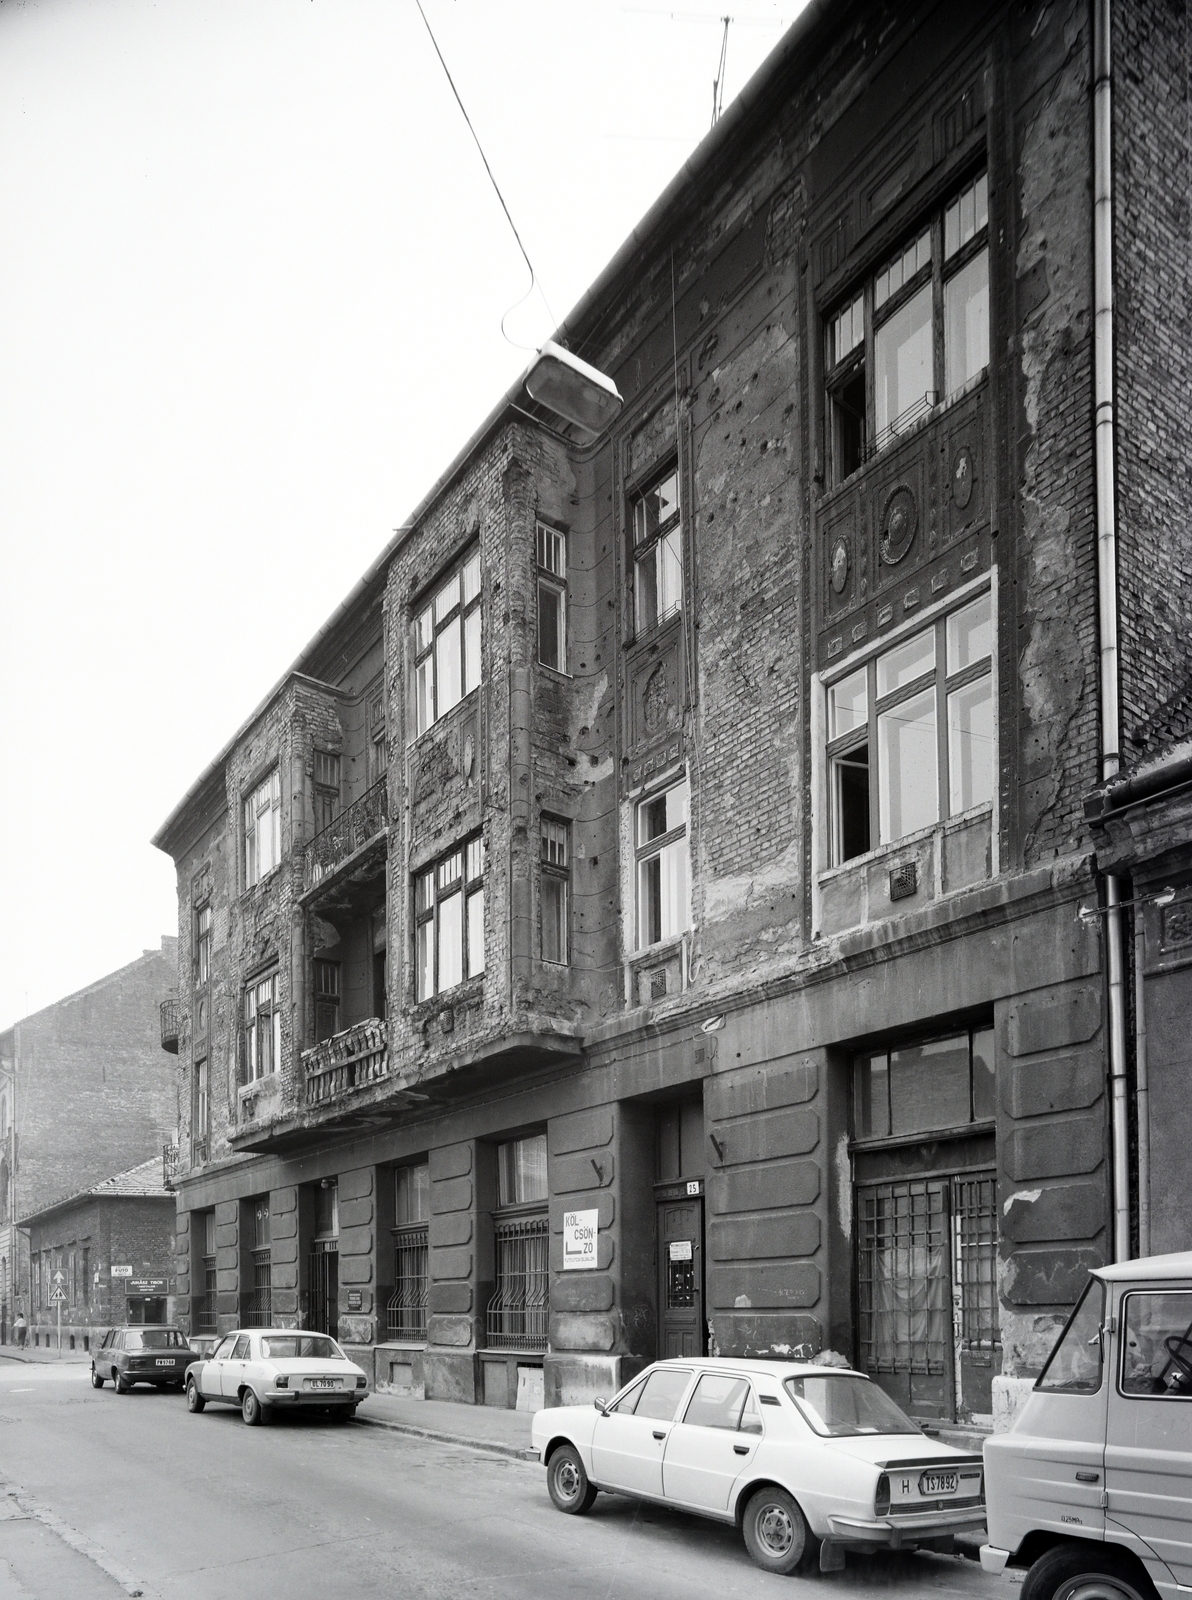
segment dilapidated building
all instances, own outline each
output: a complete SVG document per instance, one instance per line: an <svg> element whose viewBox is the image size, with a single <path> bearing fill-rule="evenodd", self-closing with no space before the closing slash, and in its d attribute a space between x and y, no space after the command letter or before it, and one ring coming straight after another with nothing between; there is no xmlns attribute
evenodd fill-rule
<svg viewBox="0 0 1192 1600"><path fill-rule="evenodd" d="M178 862L183 1120L177 1271L196 1333L267 1318L330 1328L396 1387L501 1405L606 1394L657 1354L844 1351L920 1418L987 1422L1035 1371L1091 1266L1131 1247L1138 1203L1127 1128L1132 1066L1109 956L1121 946L1121 883L1099 872L1085 806L1190 670L1186 481L1188 210L1188 116L1183 15L1153 4L906 6L829 0L811 4L563 325L555 340L615 382L624 406L584 428L520 384L503 398L308 649L182 800L155 841Z"/></svg>

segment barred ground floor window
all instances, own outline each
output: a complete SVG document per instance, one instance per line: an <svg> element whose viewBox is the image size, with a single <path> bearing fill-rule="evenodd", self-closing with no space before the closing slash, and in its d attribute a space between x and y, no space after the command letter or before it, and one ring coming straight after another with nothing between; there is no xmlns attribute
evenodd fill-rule
<svg viewBox="0 0 1192 1600"><path fill-rule="evenodd" d="M421 1225L396 1229L393 1233L395 1278L393 1290L388 1300L386 1328L388 1339L409 1342L425 1341L427 1329L428 1228Z"/></svg>
<svg viewBox="0 0 1192 1600"><path fill-rule="evenodd" d="M496 1220L494 1226L496 1287L487 1312L487 1344L490 1349L546 1352L547 1332L549 1283L548 1254L549 1239L548 1216L543 1213Z"/></svg>

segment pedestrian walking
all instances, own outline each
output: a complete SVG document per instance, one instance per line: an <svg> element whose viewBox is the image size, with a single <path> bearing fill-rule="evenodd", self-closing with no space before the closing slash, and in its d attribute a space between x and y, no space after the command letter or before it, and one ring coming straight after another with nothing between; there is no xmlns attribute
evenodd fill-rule
<svg viewBox="0 0 1192 1600"><path fill-rule="evenodd" d="M22 1349L25 1347L27 1335L27 1323L22 1311L18 1310L14 1325L14 1331L18 1347Z"/></svg>

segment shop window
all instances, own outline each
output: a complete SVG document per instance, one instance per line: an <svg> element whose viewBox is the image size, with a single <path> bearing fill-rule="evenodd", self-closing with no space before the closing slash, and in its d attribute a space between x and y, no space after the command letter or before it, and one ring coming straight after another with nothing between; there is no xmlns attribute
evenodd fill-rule
<svg viewBox="0 0 1192 1600"><path fill-rule="evenodd" d="M955 395L988 367L989 355L988 180L984 172L973 179L889 258L877 273L833 311L826 321L826 395L831 481L843 482L863 461L919 422L939 401Z"/></svg>
<svg viewBox="0 0 1192 1600"><path fill-rule="evenodd" d="M314 754L314 783L313 790L314 812L314 832L318 833L330 826L339 813L341 797L341 759L338 754L316 750Z"/></svg>
<svg viewBox="0 0 1192 1600"><path fill-rule="evenodd" d="M390 1339L421 1342L426 1336L428 1264L429 1165L423 1162L397 1169L395 1173L395 1202L393 1236L394 1252L394 1287L387 1307L387 1331Z"/></svg>
<svg viewBox="0 0 1192 1600"><path fill-rule="evenodd" d="M853 1060L854 1134L860 1141L956 1129L993 1120L996 1111L994 1037L992 1026L969 1028L929 1040L905 1043L857 1054Z"/></svg>
<svg viewBox="0 0 1192 1600"><path fill-rule="evenodd" d="M281 1052L281 1012L279 1002L279 974L275 972L247 986L245 993L245 1018L244 1047L241 1068L241 1083L251 1083L271 1075L279 1068Z"/></svg>
<svg viewBox="0 0 1192 1600"><path fill-rule="evenodd" d="M413 619L414 691L414 736L420 735L481 683L481 615L480 554L475 547L437 588Z"/></svg>
<svg viewBox="0 0 1192 1600"><path fill-rule="evenodd" d="M244 804L244 837L245 887L250 888L268 875L279 865L281 856L280 826L281 808L280 775L275 768L253 791Z"/></svg>
<svg viewBox="0 0 1192 1600"><path fill-rule="evenodd" d="M684 778L636 805L637 945L640 949L678 936L689 927L688 858L688 783Z"/></svg>
<svg viewBox="0 0 1192 1600"><path fill-rule="evenodd" d="M414 877L415 957L416 998L420 1000L445 991L484 972L484 888L485 850L483 837L478 834Z"/></svg>
<svg viewBox="0 0 1192 1600"><path fill-rule="evenodd" d="M569 823L544 816L541 820L540 849L540 897L541 951L543 961L559 964L569 963L569 926L570 870Z"/></svg>
<svg viewBox="0 0 1192 1600"><path fill-rule="evenodd" d="M560 672L567 672L567 578L566 535L539 522L537 529L538 601L538 659L540 663Z"/></svg>
<svg viewBox="0 0 1192 1600"><path fill-rule="evenodd" d="M316 1041L321 1042L331 1037L340 1030L341 968L340 962L318 958L314 959L314 977Z"/></svg>
<svg viewBox="0 0 1192 1600"><path fill-rule="evenodd" d="M633 577L634 631L641 635L679 611L682 605L683 573L682 532L678 466L674 463L646 489L632 496L630 509L633 549Z"/></svg>
<svg viewBox="0 0 1192 1600"><path fill-rule="evenodd" d="M994 776L994 717L991 595L986 592L927 628L852 669L827 687L827 718L832 864L837 865L934 823L992 801Z"/></svg>
<svg viewBox="0 0 1192 1600"><path fill-rule="evenodd" d="M195 937L196 975L197 987L205 986L210 981L213 926L213 908L208 904L198 909L195 915Z"/></svg>

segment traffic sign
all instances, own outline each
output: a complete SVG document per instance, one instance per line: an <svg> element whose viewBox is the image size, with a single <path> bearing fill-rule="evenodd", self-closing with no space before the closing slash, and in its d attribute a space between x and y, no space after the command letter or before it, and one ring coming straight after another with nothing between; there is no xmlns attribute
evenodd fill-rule
<svg viewBox="0 0 1192 1600"><path fill-rule="evenodd" d="M53 1274L53 1281L56 1286L60 1287L64 1284L65 1280L64 1274L60 1269Z"/></svg>
<svg viewBox="0 0 1192 1600"><path fill-rule="evenodd" d="M62 1288L58 1286L51 1292L49 1303L52 1305L60 1305L65 1303L67 1298Z"/></svg>

